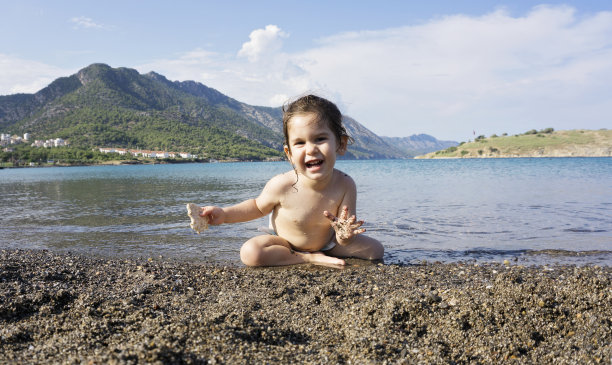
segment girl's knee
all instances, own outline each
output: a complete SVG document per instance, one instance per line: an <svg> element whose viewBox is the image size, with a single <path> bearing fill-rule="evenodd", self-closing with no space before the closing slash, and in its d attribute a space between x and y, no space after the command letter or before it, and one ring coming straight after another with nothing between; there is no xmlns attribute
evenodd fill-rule
<svg viewBox="0 0 612 365"><path fill-rule="evenodd" d="M382 244L378 241L373 239L370 246L370 260L380 260L383 258L384 254L384 248Z"/></svg>
<svg viewBox="0 0 612 365"><path fill-rule="evenodd" d="M245 265L250 266L261 266L261 261L262 251L263 247L257 244L253 238L244 243L240 250L240 256L241 260Z"/></svg>
<svg viewBox="0 0 612 365"><path fill-rule="evenodd" d="M274 239L279 237L267 235L261 235L252 238L245 242L241 248L240 252L240 256L241 260L245 265L250 266L266 266L267 263L266 258L266 249L270 246L274 244Z"/></svg>
<svg viewBox="0 0 612 365"><path fill-rule="evenodd" d="M384 248L382 244L377 240L373 238L365 236L362 236L363 241L363 249L362 254L364 259L373 260L381 260L384 255Z"/></svg>
<svg viewBox="0 0 612 365"><path fill-rule="evenodd" d="M333 256L340 257L352 257L367 260L382 260L384 255L384 247L378 240L364 235L359 235L354 243L344 246L338 245L328 252Z"/></svg>

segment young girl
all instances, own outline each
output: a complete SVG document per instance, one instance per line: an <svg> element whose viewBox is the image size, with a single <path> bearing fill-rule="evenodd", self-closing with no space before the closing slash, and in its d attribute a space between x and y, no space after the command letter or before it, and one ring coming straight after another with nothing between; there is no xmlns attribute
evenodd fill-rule
<svg viewBox="0 0 612 365"><path fill-rule="evenodd" d="M361 234L366 231L361 227L363 221L356 221L356 186L351 177L334 168L337 155L345 154L350 138L342 124L342 116L335 104L321 97L310 95L299 98L284 108L283 125L285 141L284 150L294 170L274 177L266 184L259 197L228 207L204 206L199 215L207 218L210 224L215 225L248 221L270 214L271 234L255 236L244 243L240 252L241 261L247 266L270 266L309 263L328 265L345 265L344 256L371 260L382 259L384 249L379 241Z"/></svg>

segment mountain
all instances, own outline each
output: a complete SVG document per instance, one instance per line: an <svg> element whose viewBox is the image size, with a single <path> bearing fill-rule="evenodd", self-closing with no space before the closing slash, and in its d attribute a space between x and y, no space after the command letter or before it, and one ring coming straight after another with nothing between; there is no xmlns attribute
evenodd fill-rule
<svg viewBox="0 0 612 365"><path fill-rule="evenodd" d="M372 132L352 118L345 115L343 118L343 123L349 135L354 138L354 143L349 146L347 153L344 157L349 158L371 158L378 159L401 158L406 158L407 156L400 150L390 145L377 135Z"/></svg>
<svg viewBox="0 0 612 365"><path fill-rule="evenodd" d="M460 143L453 141L444 141L438 140L432 136L425 134L417 134L407 137L381 137L383 141L399 150L407 156L413 157L431 152L445 149L454 146L456 146Z"/></svg>
<svg viewBox="0 0 612 365"><path fill-rule="evenodd" d="M282 156L282 109L249 105L236 100L200 83L192 81L171 81L156 72L141 74L135 70L127 68L113 68L104 64L92 64L73 75L59 78L35 94L20 94L0 96L0 129L1 133L22 134L29 131L34 139L60 138L69 140L72 146L87 148L98 146L169 150L190 152L209 158L261 159ZM407 156L401 146L392 146L352 118L345 116L346 128L356 141L350 146L345 158L403 158Z"/></svg>
<svg viewBox="0 0 612 365"><path fill-rule="evenodd" d="M0 97L0 130L19 134L30 132L34 138L39 139L59 137L70 141L72 146L89 148L96 146L132 147L193 152L206 157L256 159L281 156L282 135L266 126L266 122L277 119L280 114L269 108L247 106L203 85L192 82L171 82L162 76L154 73L142 75L135 70L124 68L115 69L103 64L94 64L69 77L59 78L36 94L20 94Z"/></svg>

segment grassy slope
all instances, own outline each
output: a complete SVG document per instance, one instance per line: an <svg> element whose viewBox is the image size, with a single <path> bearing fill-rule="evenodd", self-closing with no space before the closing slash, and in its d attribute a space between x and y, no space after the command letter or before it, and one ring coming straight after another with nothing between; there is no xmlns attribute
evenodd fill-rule
<svg viewBox="0 0 612 365"><path fill-rule="evenodd" d="M483 158L516 157L560 157L585 156L589 157L604 156L612 156L612 130L568 130L549 133L525 134L521 135L485 138L472 142L465 143L457 147L430 153L416 158Z"/></svg>

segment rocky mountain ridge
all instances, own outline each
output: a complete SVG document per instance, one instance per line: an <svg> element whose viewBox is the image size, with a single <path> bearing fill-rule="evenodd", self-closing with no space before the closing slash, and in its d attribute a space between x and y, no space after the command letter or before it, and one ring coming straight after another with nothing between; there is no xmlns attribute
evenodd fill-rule
<svg viewBox="0 0 612 365"><path fill-rule="evenodd" d="M381 137L385 142L392 146L393 146L409 156L415 156L434 151L442 150L453 146L457 146L459 142L453 141L443 141L426 134L416 134L408 137Z"/></svg>
<svg viewBox="0 0 612 365"><path fill-rule="evenodd" d="M0 96L0 132L17 134L32 133L35 138L61 138L70 140L72 146L83 147L102 146L127 147L139 146L144 148L185 150L212 158L258 159L282 155L282 111L280 107L276 108L248 105L195 81L170 81L164 76L154 72L143 74L128 68L113 68L104 64L92 64L73 75L59 78L35 94L20 94ZM422 143L414 151L410 149L411 137L401 143L396 140L389 141L375 134L352 118L345 116L345 126L356 142L348 148L347 158L410 158L426 148ZM435 137L427 136L431 143L429 148L438 148Z"/></svg>

